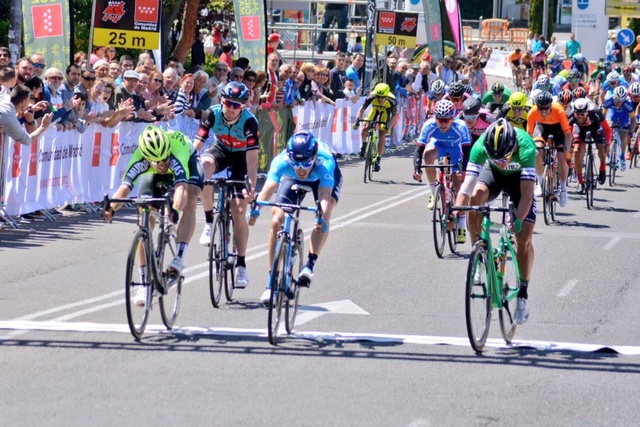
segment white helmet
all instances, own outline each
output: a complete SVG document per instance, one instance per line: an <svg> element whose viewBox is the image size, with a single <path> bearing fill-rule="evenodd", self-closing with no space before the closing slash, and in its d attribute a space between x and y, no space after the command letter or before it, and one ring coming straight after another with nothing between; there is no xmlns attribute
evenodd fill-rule
<svg viewBox="0 0 640 427"><path fill-rule="evenodd" d="M627 99L628 95L627 90L626 88L622 86L617 86L613 92L614 100L620 101L623 101Z"/></svg>
<svg viewBox="0 0 640 427"><path fill-rule="evenodd" d="M638 82L633 82L629 87L628 91L630 95L635 96L640 96L640 83Z"/></svg>
<svg viewBox="0 0 640 427"><path fill-rule="evenodd" d="M443 80L437 79L439 80L435 80L432 84L431 89L435 94L441 95L445 93L446 86Z"/></svg>
<svg viewBox="0 0 640 427"><path fill-rule="evenodd" d="M620 76L617 72L613 71L607 75L607 76L606 80L610 82L614 82L613 81L617 82L620 80Z"/></svg>

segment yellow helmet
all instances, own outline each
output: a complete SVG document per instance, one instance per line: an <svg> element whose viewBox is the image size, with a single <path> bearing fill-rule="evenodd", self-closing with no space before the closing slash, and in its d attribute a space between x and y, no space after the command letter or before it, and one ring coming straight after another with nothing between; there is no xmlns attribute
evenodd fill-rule
<svg viewBox="0 0 640 427"><path fill-rule="evenodd" d="M525 106L527 102L527 96L525 93L521 92L515 92L510 95L509 102L509 104L513 107L519 108Z"/></svg>
<svg viewBox="0 0 640 427"><path fill-rule="evenodd" d="M376 96L381 97L385 97L389 95L391 91L391 90L388 84L384 83L378 83L375 87L372 93Z"/></svg>

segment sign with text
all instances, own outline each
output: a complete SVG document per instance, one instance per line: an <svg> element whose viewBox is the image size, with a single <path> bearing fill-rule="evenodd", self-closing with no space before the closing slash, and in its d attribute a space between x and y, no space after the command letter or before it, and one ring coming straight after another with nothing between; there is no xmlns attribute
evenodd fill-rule
<svg viewBox="0 0 640 427"><path fill-rule="evenodd" d="M606 0L606 15L611 16L619 16L624 15L628 17L640 17L640 5L637 0Z"/></svg>
<svg viewBox="0 0 640 427"><path fill-rule="evenodd" d="M265 0L233 0L236 25L238 29L238 38L239 56L246 57L250 63L251 69L255 71L266 70L267 34L265 6Z"/></svg>
<svg viewBox="0 0 640 427"><path fill-rule="evenodd" d="M376 24L376 44L381 45L388 45L397 46L405 48L415 48L417 39L418 17L418 13L410 12L382 11L377 11Z"/></svg>
<svg viewBox="0 0 640 427"><path fill-rule="evenodd" d="M23 14L25 55L40 54L44 55L46 67L56 67L64 70L70 61L70 27L68 2L61 0L53 0L46 2L35 0L23 0Z"/></svg>
<svg viewBox="0 0 640 427"><path fill-rule="evenodd" d="M162 2L158 0L98 0L95 4L95 13L93 17L93 46L111 46L123 48L146 49L156 50L160 48L160 19L162 15Z"/></svg>

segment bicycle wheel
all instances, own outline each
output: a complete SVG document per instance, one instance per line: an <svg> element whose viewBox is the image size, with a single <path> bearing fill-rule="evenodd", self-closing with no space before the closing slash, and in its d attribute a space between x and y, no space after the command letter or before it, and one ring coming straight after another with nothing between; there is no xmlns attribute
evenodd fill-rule
<svg viewBox="0 0 640 427"><path fill-rule="evenodd" d="M439 258L442 258L444 253L446 232L447 232L445 219L446 211L446 206L444 196L444 189L439 185L435 194L435 200L433 212L433 227L434 245L436 253Z"/></svg>
<svg viewBox="0 0 640 427"><path fill-rule="evenodd" d="M364 169L364 183L367 183L371 178L372 159L371 154L370 146L372 145L372 138L370 133L365 142L365 147L364 154L365 158Z"/></svg>
<svg viewBox="0 0 640 427"><path fill-rule="evenodd" d="M304 249L304 234L302 229L298 229L297 236L292 252L290 263L291 268L290 281L290 285L292 288L293 298L287 298L285 308L285 324L287 333L292 334L298 310L300 288L295 284L303 267Z"/></svg>
<svg viewBox="0 0 640 427"><path fill-rule="evenodd" d="M159 261L159 266L158 270L163 280L166 293L159 297L160 312L162 320L167 329L171 329L175 322L179 312L181 300L181 290L183 279L182 277L171 279L164 273L177 253L177 233L175 225L169 225L166 229L163 241L158 259Z"/></svg>
<svg viewBox="0 0 640 427"><path fill-rule="evenodd" d="M271 270L270 283L271 290L268 317L268 334L269 342L273 345L277 344L278 331L281 318L284 295L285 281L285 268L287 260L287 243L284 236L280 236L276 246L275 256Z"/></svg>
<svg viewBox="0 0 640 427"><path fill-rule="evenodd" d="M545 224L549 225L552 223L551 214L551 195L552 191L550 187L552 184L550 181L549 165L545 165L543 175L541 187L542 187L543 209L543 215Z"/></svg>
<svg viewBox="0 0 640 427"><path fill-rule="evenodd" d="M125 287L126 309L128 324L131 333L136 340L139 340L145 330L148 319L152 301L152 293L150 272L151 260L151 255L148 250L148 235L140 229L135 235L127 260L126 281ZM146 298L142 306L137 305L133 300L135 295L139 292L145 292Z"/></svg>
<svg viewBox="0 0 640 427"><path fill-rule="evenodd" d="M491 278L490 268L487 262L493 262L493 259L488 252L485 242L479 242L474 246L468 266L466 285L466 295L465 308L467 332L471 346L477 353L482 351L487 339L490 325L492 311Z"/></svg>
<svg viewBox="0 0 640 427"><path fill-rule="evenodd" d="M211 242L209 246L209 283L210 297L212 304L215 308L219 307L222 291L223 282L225 278L226 260L224 256L224 233L222 216L217 212L214 217L212 228Z"/></svg>
<svg viewBox="0 0 640 427"><path fill-rule="evenodd" d="M502 303L503 307L499 312L499 319L502 336L506 343L511 343L515 334L517 325L514 320L514 316L517 304L517 294L519 289L518 272L516 264L517 262L515 248L512 252L505 243L503 248L505 255L505 264L501 282L502 282Z"/></svg>
<svg viewBox="0 0 640 427"><path fill-rule="evenodd" d="M556 165L555 167L551 168L550 173L550 183L551 181L550 190L551 190L550 197L550 204L549 202L551 221L555 223L556 217L557 208L559 189L559 183L558 170Z"/></svg>
<svg viewBox="0 0 640 427"><path fill-rule="evenodd" d="M594 189L596 185L595 170L594 159L592 153L587 153L587 161L585 178L586 194L586 199L587 207L590 211L593 207L593 195Z"/></svg>
<svg viewBox="0 0 640 427"><path fill-rule="evenodd" d="M233 228L234 226L233 220L231 217L230 219L227 232L227 259L225 265L225 297L228 302L233 301L233 292L235 288L235 267L237 259L237 251L234 240Z"/></svg>
<svg viewBox="0 0 640 427"><path fill-rule="evenodd" d="M619 156L619 142L616 138L612 141L611 148L609 158L609 171L608 178L609 186L614 186L615 182L617 167L618 160Z"/></svg>
<svg viewBox="0 0 640 427"><path fill-rule="evenodd" d="M449 248L452 254L455 254L457 251L457 232L458 228L457 227L452 230L447 230L447 237Z"/></svg>

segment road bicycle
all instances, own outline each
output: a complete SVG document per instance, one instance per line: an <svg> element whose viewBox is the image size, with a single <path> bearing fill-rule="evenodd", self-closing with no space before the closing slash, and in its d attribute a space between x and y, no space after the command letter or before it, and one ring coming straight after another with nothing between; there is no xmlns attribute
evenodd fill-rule
<svg viewBox="0 0 640 427"><path fill-rule="evenodd" d="M450 164L450 156L446 155L439 163L423 165L420 168L438 168L438 174L437 179L438 185L434 197L434 203L432 223L433 227L434 245L437 256L441 259L444 255L445 241L445 236L452 254L457 252L457 226L453 228L448 228L447 224L451 217L452 207L456 198L456 192L453 187L452 172L452 167Z"/></svg>
<svg viewBox="0 0 640 427"><path fill-rule="evenodd" d="M557 157L557 151L554 142L553 136L549 135L547 142L543 149L543 166L544 164L543 176L541 185L542 189L543 209L545 223L549 225L555 221L556 211L558 199L559 185L559 181Z"/></svg>
<svg viewBox="0 0 640 427"><path fill-rule="evenodd" d="M595 142L590 131L587 131L585 139L586 148L585 161L585 190L587 207L590 211L593 207L593 198L594 190L597 185L597 178L595 162L595 157L593 153L593 145Z"/></svg>
<svg viewBox="0 0 640 427"><path fill-rule="evenodd" d="M299 274L303 268L304 244L304 234L299 224L300 211L315 212L316 221L322 217L322 209L316 200L316 206L302 206L298 204L263 201L255 201L252 210L257 206L268 206L280 208L284 211L285 215L282 227L278 234L274 257L269 278L270 293L268 319L268 340L273 345L277 345L277 339L284 305L285 319L285 327L288 334L292 333L297 315L301 285L298 280ZM302 201L306 193L312 192L312 188L304 185L294 184L291 189L296 192L298 202Z"/></svg>
<svg viewBox="0 0 640 427"><path fill-rule="evenodd" d="M184 277L170 274L167 270L170 263L177 253L177 232L176 227L169 219L172 203L172 193L170 192L159 198L141 196L133 198L110 198L105 194L103 206L107 207L111 203L128 203L138 208L139 217L138 228L134 236L127 260L125 288L126 309L129 328L131 333L136 340L140 339L143 334L147 324L154 296L158 296L161 316L164 325L169 329L173 327L179 312L181 300L181 291ZM134 303L133 297L141 288L145 289L146 298L143 305L139 306ZM155 221L154 231L151 226Z"/></svg>
<svg viewBox="0 0 640 427"><path fill-rule="evenodd" d="M629 151L631 154L631 158L629 162L629 168L634 168L632 167L638 168L638 160L640 152L640 129L637 129L633 136L630 138Z"/></svg>
<svg viewBox="0 0 640 427"><path fill-rule="evenodd" d="M608 166L608 180L609 186L614 186L618 167L618 160L620 159L621 147L621 140L619 132L619 127L616 125L611 126L613 130L613 134L611 142L609 149Z"/></svg>
<svg viewBox="0 0 640 427"><path fill-rule="evenodd" d="M245 190L247 186L246 181L230 180L225 177L217 177L206 181L204 186L212 186L216 201L208 254L210 299L214 308L219 308L223 286L226 299L230 303L233 299L233 292L235 288L235 267L237 259L237 253L234 241L233 226L233 221L231 213L231 205L235 187L242 186Z"/></svg>
<svg viewBox="0 0 640 427"><path fill-rule="evenodd" d="M453 206L453 210L464 211L473 211L483 215L482 228L480 239L474 243L468 266L466 280L465 306L467 333L472 347L476 352L482 352L488 336L493 309L499 310L499 319L502 336L507 344L512 342L517 326L514 320L519 284L520 272L516 256L517 251L514 236L506 221L508 214L513 224L515 217L513 202L509 202L509 207L480 206ZM502 212L502 220L500 224L493 223L490 217L491 212ZM492 230L497 230L499 234L498 244L494 247L491 238Z"/></svg>
<svg viewBox="0 0 640 427"><path fill-rule="evenodd" d="M356 123L365 122L369 123L369 126L366 138L363 142L363 150L361 151L364 155L364 183L371 182L373 163L378 154L378 132L377 127L386 123L376 120L362 119L358 119Z"/></svg>

